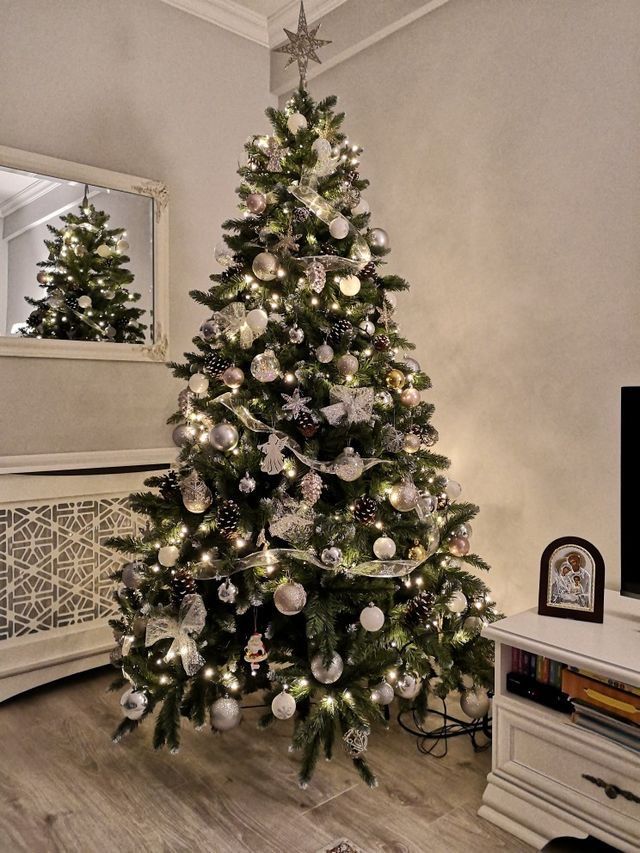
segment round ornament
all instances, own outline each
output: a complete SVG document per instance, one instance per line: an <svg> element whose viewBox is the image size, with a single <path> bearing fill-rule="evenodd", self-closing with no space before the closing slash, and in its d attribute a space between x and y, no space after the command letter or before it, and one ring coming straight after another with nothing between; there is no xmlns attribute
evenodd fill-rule
<svg viewBox="0 0 640 853"><path fill-rule="evenodd" d="M330 345L326 344L322 344L316 348L315 353L316 357L321 364L330 363L334 356L334 351Z"/></svg>
<svg viewBox="0 0 640 853"><path fill-rule="evenodd" d="M257 484L255 479L247 471L244 476L239 482L238 487L240 492L244 494L248 494L252 493L255 489Z"/></svg>
<svg viewBox="0 0 640 853"><path fill-rule="evenodd" d="M129 250L130 246L127 240L121 239L116 243L116 249L119 254L122 254Z"/></svg>
<svg viewBox="0 0 640 853"><path fill-rule="evenodd" d="M342 216L337 216L329 223L329 232L334 239L343 239L347 237L349 233L349 222Z"/></svg>
<svg viewBox="0 0 640 853"><path fill-rule="evenodd" d="M232 729L239 724L242 714L239 704L235 699L228 697L217 699L211 706L211 715L212 727L219 731L224 731Z"/></svg>
<svg viewBox="0 0 640 853"><path fill-rule="evenodd" d="M223 267L228 267L232 265L234 261L234 257L233 252L229 248L224 240L222 240L214 247L214 256L216 261Z"/></svg>
<svg viewBox="0 0 640 853"><path fill-rule="evenodd" d="M195 431L193 427L185 425L177 425L172 432L172 440L176 446L181 447L193 442L195 438Z"/></svg>
<svg viewBox="0 0 640 853"><path fill-rule="evenodd" d="M277 257L267 252L260 252L254 259L252 265L252 269L256 277L262 281L273 281L277 276L278 261Z"/></svg>
<svg viewBox="0 0 640 853"><path fill-rule="evenodd" d="M376 404L380 405L384 408L390 408L393 404L393 398L391 394L387 391L380 391L375 394L374 400Z"/></svg>
<svg viewBox="0 0 640 853"><path fill-rule="evenodd" d="M359 325L360 331L367 337L371 337L375 332L375 326L373 322L369 320L363 320Z"/></svg>
<svg viewBox="0 0 640 853"><path fill-rule="evenodd" d="M341 677L343 670L343 661L338 653L334 653L329 665L325 666L322 655L318 654L311 659L310 665L311 671L315 679L324 684L331 684L336 682Z"/></svg>
<svg viewBox="0 0 640 853"><path fill-rule="evenodd" d="M447 603L447 607L451 613L459 614L465 611L468 606L467 598L461 590L454 590Z"/></svg>
<svg viewBox="0 0 640 853"><path fill-rule="evenodd" d="M445 492L448 498L452 501L457 500L460 496L462 492L462 487L460 483L454 480L448 480L445 488Z"/></svg>
<svg viewBox="0 0 640 853"><path fill-rule="evenodd" d="M206 484L198 475L194 469L181 483L180 489L184 506L189 512L196 513L204 513L212 503L212 494Z"/></svg>
<svg viewBox="0 0 640 853"><path fill-rule="evenodd" d="M382 249L388 248L389 239L386 230L379 228L374 228L369 233L368 237L369 243L372 247Z"/></svg>
<svg viewBox="0 0 640 853"><path fill-rule="evenodd" d="M136 690L132 687L123 694L120 701L124 715L129 719L134 720L140 719L144 714L148 705L148 697L142 691Z"/></svg>
<svg viewBox="0 0 640 853"><path fill-rule="evenodd" d="M385 560L390 560L395 556L396 550L396 545L393 539L387 536L383 536L376 539L373 544L373 550L374 554L378 559Z"/></svg>
<svg viewBox="0 0 640 853"><path fill-rule="evenodd" d="M320 137L313 142L311 148L313 152L319 160L325 160L331 156L332 151L331 144L327 139Z"/></svg>
<svg viewBox="0 0 640 853"><path fill-rule="evenodd" d="M278 586L274 593L274 604L277 610L284 615L289 616L295 615L301 612L305 607L307 596L305 589L301 584L290 581Z"/></svg>
<svg viewBox="0 0 640 853"><path fill-rule="evenodd" d="M419 436L413 433L408 433L404 435L402 449L407 453L413 454L419 451L421 446L421 440Z"/></svg>
<svg viewBox="0 0 640 853"><path fill-rule="evenodd" d="M179 558L180 554L179 548L174 545L167 545L161 547L158 551L158 560L161 565L165 567L173 567Z"/></svg>
<svg viewBox="0 0 640 853"><path fill-rule="evenodd" d="M370 212L370 207L368 202L361 196L356 206L352 208L353 215L357 216L366 214Z"/></svg>
<svg viewBox="0 0 640 853"><path fill-rule="evenodd" d="M261 308L254 308L247 313L246 318L246 322L250 329L256 334L260 334L265 330L268 323L268 314Z"/></svg>
<svg viewBox="0 0 640 853"><path fill-rule="evenodd" d="M267 349L261 354L255 356L251 363L250 370L255 379L261 382L265 383L273 381L280 376L280 363L272 350Z"/></svg>
<svg viewBox="0 0 640 853"><path fill-rule="evenodd" d="M388 387L394 390L399 390L403 388L406 380L404 375L399 369L391 369L386 375L385 380Z"/></svg>
<svg viewBox="0 0 640 853"><path fill-rule="evenodd" d="M407 673L398 680L396 684L395 691L399 696L410 701L417 696L421 689L422 683L420 679L412 675Z"/></svg>
<svg viewBox="0 0 640 853"><path fill-rule="evenodd" d="M383 627L385 619L384 613L380 608L373 604L370 604L362 610L360 614L359 620L362 626L366 631L373 632L377 632Z"/></svg>
<svg viewBox="0 0 640 853"><path fill-rule="evenodd" d="M267 202L265 195L259 192L255 192L248 195L245 201L248 211L255 215L260 215L266 210Z"/></svg>
<svg viewBox="0 0 640 853"><path fill-rule="evenodd" d="M92 301L90 297L86 295L78 297L78 306L82 309L87 309L92 307Z"/></svg>
<svg viewBox="0 0 640 853"><path fill-rule="evenodd" d="M457 557L462 557L468 555L470 548L470 543L468 537L462 536L454 536L448 540L447 545L450 553Z"/></svg>
<svg viewBox="0 0 640 853"><path fill-rule="evenodd" d="M409 559L417 562L421 562L427 558L427 551L422 544L417 543L412 546L409 550L407 555Z"/></svg>
<svg viewBox="0 0 640 853"><path fill-rule="evenodd" d="M126 563L122 569L122 582L128 589L136 589L139 587L142 580L142 572L141 574L142 565L138 563Z"/></svg>
<svg viewBox="0 0 640 853"><path fill-rule="evenodd" d="M403 481L392 486L388 494L389 501L394 508L400 512L407 512L416 508L419 497L419 493L413 482L409 481Z"/></svg>
<svg viewBox="0 0 640 853"><path fill-rule="evenodd" d="M235 603L238 592L238 588L227 578L220 586L218 589L218 599L224 603L231 604Z"/></svg>
<svg viewBox="0 0 640 853"><path fill-rule="evenodd" d="M425 492L420 495L418 502L418 506L421 512L426 516L430 515L437 510L437 498Z"/></svg>
<svg viewBox="0 0 640 853"><path fill-rule="evenodd" d="M411 357L407 357L404 361L404 367L407 373L415 373L420 371L421 369L419 362L415 358Z"/></svg>
<svg viewBox="0 0 640 853"><path fill-rule="evenodd" d="M235 366L231 366L224 371L222 375L222 380L227 387L234 389L238 388L243 384L245 377L244 373L241 368Z"/></svg>
<svg viewBox="0 0 640 853"><path fill-rule="evenodd" d="M473 635L478 635L481 631L485 625L485 621L481 617L477 616L469 616L464 620L463 625L463 629L469 633Z"/></svg>
<svg viewBox="0 0 640 853"><path fill-rule="evenodd" d="M97 247L96 252L97 255L105 260L111 256L112 252L111 248L107 244L102 244Z"/></svg>
<svg viewBox="0 0 640 853"><path fill-rule="evenodd" d="M378 503L374 498L365 495L356 499L354 503L353 515L356 520L363 524L370 524L374 522L376 518L378 510Z"/></svg>
<svg viewBox="0 0 640 853"><path fill-rule="evenodd" d="M408 387L403 390L400 396L400 400L401 404L408 408L412 408L416 406L420 403L420 393L415 387Z"/></svg>
<svg viewBox="0 0 640 853"><path fill-rule="evenodd" d="M49 278L48 274L44 271L39 271L36 277L37 281L41 284L44 284L48 282Z"/></svg>
<svg viewBox="0 0 640 853"><path fill-rule="evenodd" d="M339 373L343 376L353 376L357 371L359 367L359 363L358 358L349 353L348 353L339 357L336 362L336 366Z"/></svg>
<svg viewBox="0 0 640 853"><path fill-rule="evenodd" d="M392 686L385 681L382 681L372 689L371 697L374 702L381 705L388 705L394 700L394 691Z"/></svg>
<svg viewBox="0 0 640 853"><path fill-rule="evenodd" d="M304 332L301 328L296 325L292 327L289 331L289 339L291 343L298 344L302 343L304 340Z"/></svg>
<svg viewBox="0 0 640 853"><path fill-rule="evenodd" d="M111 325L108 325L105 329L105 333L108 338L112 338L115 337L117 331L115 327Z"/></svg>
<svg viewBox="0 0 640 853"><path fill-rule="evenodd" d="M195 373L190 378L188 383L190 390L197 394L205 394L208 389L209 381L208 377L201 373Z"/></svg>
<svg viewBox="0 0 640 853"><path fill-rule="evenodd" d="M239 439L239 435L238 431L234 425L226 422L223 422L214 426L209 432L208 441L217 450L223 452L228 452L232 450L237 446Z"/></svg>
<svg viewBox="0 0 640 853"><path fill-rule="evenodd" d="M353 274L345 277L341 278L339 285L340 291L346 296L354 296L358 294L361 288L361 283L359 278Z"/></svg>
<svg viewBox="0 0 640 853"><path fill-rule="evenodd" d="M283 691L272 699L271 708L272 712L275 717L282 720L289 719L295 714L296 708L296 700L288 693Z"/></svg>
<svg viewBox="0 0 640 853"><path fill-rule="evenodd" d="M480 689L464 691L460 698L460 705L462 710L467 716L473 720L480 719L488 714L490 707L490 701L486 690L479 688Z"/></svg>
<svg viewBox="0 0 640 853"><path fill-rule="evenodd" d="M352 447L346 447L336 459L334 463L334 470L336 475L340 479L346 482L353 482L361 476L364 470L364 464L360 455Z"/></svg>
<svg viewBox="0 0 640 853"><path fill-rule="evenodd" d="M335 546L331 546L324 549L321 554L321 559L324 564L331 568L337 567L342 562L342 551Z"/></svg>
<svg viewBox="0 0 640 853"><path fill-rule="evenodd" d="M301 113L296 112L290 115L287 120L287 128L294 136L301 130L306 129L308 125L307 120Z"/></svg>

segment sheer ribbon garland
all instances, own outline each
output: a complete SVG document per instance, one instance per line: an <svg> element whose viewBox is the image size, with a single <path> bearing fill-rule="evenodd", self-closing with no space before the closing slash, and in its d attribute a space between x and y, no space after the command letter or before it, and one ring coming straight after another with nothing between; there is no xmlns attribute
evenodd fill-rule
<svg viewBox="0 0 640 853"><path fill-rule="evenodd" d="M205 625L206 617L206 610L202 597L196 593L184 596L181 604L178 619L171 616L157 616L149 618L146 627L145 646L149 647L161 640L170 638L174 640L166 654L167 657L180 656L186 674L193 677L206 662L199 653L195 639L202 631Z"/></svg>

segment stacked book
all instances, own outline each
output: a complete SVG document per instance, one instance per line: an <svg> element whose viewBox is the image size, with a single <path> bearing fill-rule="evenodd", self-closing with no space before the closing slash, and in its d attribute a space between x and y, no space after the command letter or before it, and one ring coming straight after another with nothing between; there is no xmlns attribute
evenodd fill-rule
<svg viewBox="0 0 640 853"><path fill-rule="evenodd" d="M507 676L506 686L508 691L515 694L551 708L567 713L572 712L572 706L562 688L562 676L564 665L548 658L514 647L512 651L511 668Z"/></svg>
<svg viewBox="0 0 640 853"><path fill-rule="evenodd" d="M614 741L632 751L640 754L640 688L615 681L587 671L567 667L563 675L562 688L572 699L574 709L572 720L576 725Z"/></svg>

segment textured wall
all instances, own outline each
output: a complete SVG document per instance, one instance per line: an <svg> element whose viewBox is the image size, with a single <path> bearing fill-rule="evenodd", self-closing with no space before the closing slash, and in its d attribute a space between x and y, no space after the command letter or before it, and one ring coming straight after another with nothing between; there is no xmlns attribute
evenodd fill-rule
<svg viewBox="0 0 640 853"><path fill-rule="evenodd" d="M263 111L268 102L268 52L263 48L155 0L65 0L64 4L39 0L6 0L1 4L0 51L0 144L163 181L170 189L171 279L170 291L171 357L180 357L203 318L202 309L189 300L188 290L206 286L213 267L212 248L218 238L220 222L235 212L236 169L246 135L267 129ZM167 446L171 441L165 419L174 408L178 385L163 365L7 358L0 358L0 455L63 451Z"/></svg>
<svg viewBox="0 0 640 853"><path fill-rule="evenodd" d="M414 287L400 302L401 327L418 345L417 355L433 381L441 450L453 458L452 474L483 509L475 526L475 545L493 564L491 585L508 613L535 603L540 552L552 538L566 534L583 535L604 552L610 587L619 579L619 389L622 384L640 384L639 290L640 150L640 5L635 0L452 0L444 6L315 79L310 87L317 96L335 92L348 116L346 126L352 139L365 147L362 172L373 181L368 197L374 212L372 223L389 229L393 251L389 269L405 275Z"/></svg>

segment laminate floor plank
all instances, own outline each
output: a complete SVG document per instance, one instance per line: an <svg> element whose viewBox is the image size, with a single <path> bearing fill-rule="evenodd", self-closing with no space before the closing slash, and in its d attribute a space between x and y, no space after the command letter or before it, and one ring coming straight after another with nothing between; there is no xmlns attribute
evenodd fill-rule
<svg viewBox="0 0 640 853"><path fill-rule="evenodd" d="M261 733L255 728L261 709L246 709L242 725L222 735L194 731L190 724L183 724L181 752L177 755L151 749L152 726L148 723L116 746L109 736L121 718L117 695L105 692L113 673L101 669L18 696L0 706L0 853L205 853L315 853L340 838L348 838L367 853L488 852L520 853L528 848L475 816L491 761L488 753L474 754L466 738L452 741L448 757L440 760L418 754L414 739L393 723L374 732L369 757L381 785L370 791L359 779L338 744L333 762L320 761L313 782L303 791L297 785L298 758L288 750L292 722L278 723Z"/></svg>

